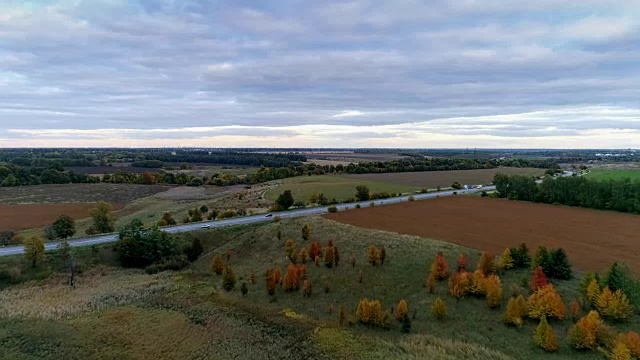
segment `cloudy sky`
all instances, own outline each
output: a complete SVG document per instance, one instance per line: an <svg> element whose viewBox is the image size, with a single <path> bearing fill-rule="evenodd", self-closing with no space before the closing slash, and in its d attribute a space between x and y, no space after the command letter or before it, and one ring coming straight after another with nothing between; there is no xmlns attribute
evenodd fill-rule
<svg viewBox="0 0 640 360"><path fill-rule="evenodd" d="M640 0L469 0L321 1L299 0L257 1L227 0L0 0L0 146L133 146L282 147L406 147L615 148L640 147Z"/></svg>

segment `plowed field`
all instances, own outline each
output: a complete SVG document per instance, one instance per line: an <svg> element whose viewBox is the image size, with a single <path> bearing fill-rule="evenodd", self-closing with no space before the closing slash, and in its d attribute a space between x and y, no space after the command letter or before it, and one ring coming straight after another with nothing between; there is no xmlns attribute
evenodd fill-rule
<svg viewBox="0 0 640 360"><path fill-rule="evenodd" d="M369 208L357 209L326 215L328 219L363 227L433 238L493 253L500 253L507 247L513 247L525 241L533 252L540 245L551 247L562 247L566 250L573 265L578 269L602 271L615 261L625 261L636 273L640 273L640 216L627 214L496 199L463 196L441 198Z"/></svg>
<svg viewBox="0 0 640 360"><path fill-rule="evenodd" d="M52 224L55 219L61 215L67 215L77 220L88 217L90 210L94 208L96 204L86 203L74 204L22 204L0 205L0 231L8 231L6 230L16 231L33 228L43 227ZM122 205L111 204L114 211L122 208Z"/></svg>

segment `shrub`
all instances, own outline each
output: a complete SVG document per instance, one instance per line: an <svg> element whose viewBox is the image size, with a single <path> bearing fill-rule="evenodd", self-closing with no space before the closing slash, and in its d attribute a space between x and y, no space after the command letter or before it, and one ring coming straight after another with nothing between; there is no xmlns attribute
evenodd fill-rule
<svg viewBox="0 0 640 360"><path fill-rule="evenodd" d="M334 266L335 262L335 257L334 248L331 246L326 246L324 250L324 263L327 268L331 268Z"/></svg>
<svg viewBox="0 0 640 360"><path fill-rule="evenodd" d="M548 281L541 267L536 267L534 270L533 274L530 281L530 288L533 293L541 288L542 288L548 284Z"/></svg>
<svg viewBox="0 0 640 360"><path fill-rule="evenodd" d="M337 246L338 245L334 245L333 247L334 265L337 267L339 264L340 257L339 252Z"/></svg>
<svg viewBox="0 0 640 360"><path fill-rule="evenodd" d="M222 257L218 254L214 256L212 263L212 270L215 274L219 275L222 275L224 268L224 264L222 258Z"/></svg>
<svg viewBox="0 0 640 360"><path fill-rule="evenodd" d="M223 287L226 291L230 291L234 288L236 283L236 279L231 267L227 266L224 271L223 280Z"/></svg>
<svg viewBox="0 0 640 360"><path fill-rule="evenodd" d="M243 297L245 297L248 292L248 288L246 282L243 282L241 286L241 292Z"/></svg>
<svg viewBox="0 0 640 360"><path fill-rule="evenodd" d="M609 330L596 311L591 311L581 319L572 327L570 329L568 334L570 343L573 348L579 350L590 350L594 349L599 345L603 345L607 340L607 333Z"/></svg>
<svg viewBox="0 0 640 360"><path fill-rule="evenodd" d="M581 307L579 303L576 299L573 299L570 303L570 310L571 316L574 321L577 320L580 315L581 311Z"/></svg>
<svg viewBox="0 0 640 360"><path fill-rule="evenodd" d="M506 270L513 268L513 261L510 250L509 248L506 248L500 258L500 268Z"/></svg>
<svg viewBox="0 0 640 360"><path fill-rule="evenodd" d="M627 345L622 341L616 341L616 342L613 348L610 360L630 360L632 359L631 354L631 352Z"/></svg>
<svg viewBox="0 0 640 360"><path fill-rule="evenodd" d="M520 295L516 298L510 298L507 307L507 309L503 316L503 320L506 324L519 327L523 325L524 320L523 320L527 313L526 305L524 297Z"/></svg>
<svg viewBox="0 0 640 360"><path fill-rule="evenodd" d="M310 297L312 292L312 286L310 281L308 280L304 280L303 287L303 297Z"/></svg>
<svg viewBox="0 0 640 360"><path fill-rule="evenodd" d="M558 347L556 335L544 316L543 316L539 324L536 328L534 334L534 343L541 348L547 352L553 352L557 351Z"/></svg>
<svg viewBox="0 0 640 360"><path fill-rule="evenodd" d="M327 210L330 213L337 213L338 211L338 210L337 206L333 205L332 205L328 207Z"/></svg>
<svg viewBox="0 0 640 360"><path fill-rule="evenodd" d="M457 259L458 272L460 272L461 273L466 271L466 269L468 262L467 256L463 253L460 253Z"/></svg>
<svg viewBox="0 0 640 360"><path fill-rule="evenodd" d="M267 271L266 282L267 291L269 295L274 295L275 293L276 286L277 282L275 281L275 277L271 270Z"/></svg>
<svg viewBox="0 0 640 360"><path fill-rule="evenodd" d="M384 246L381 246L379 250L379 258L381 265L384 265L384 262L386 258L386 251Z"/></svg>
<svg viewBox="0 0 640 360"><path fill-rule="evenodd" d="M439 297L437 297L431 307L431 311L435 318L439 320L440 320L445 318L447 314L447 309L445 304L443 300Z"/></svg>
<svg viewBox="0 0 640 360"><path fill-rule="evenodd" d="M409 333L411 328L411 320L408 314L404 314L401 320L401 332L404 333Z"/></svg>
<svg viewBox="0 0 640 360"><path fill-rule="evenodd" d="M281 219L281 217L279 216L275 216L272 218L272 222L279 222Z"/></svg>
<svg viewBox="0 0 640 360"><path fill-rule="evenodd" d="M302 228L301 232L302 234L301 236L304 241L306 241L309 239L311 232L311 227L307 224L305 224Z"/></svg>
<svg viewBox="0 0 640 360"><path fill-rule="evenodd" d="M192 241L191 244L184 249L184 253L187 257L189 261L189 262L193 262L198 259L199 256L203 253L204 249L204 248L199 238L195 237Z"/></svg>
<svg viewBox="0 0 640 360"><path fill-rule="evenodd" d="M442 280L447 278L449 274L448 265L444 256L443 253L439 252L433 262L430 268L430 272L434 275L437 280Z"/></svg>
<svg viewBox="0 0 640 360"><path fill-rule="evenodd" d="M481 257L479 261L477 266L477 270L479 270L486 276L493 274L496 272L496 268L494 258L490 253L486 252L484 252Z"/></svg>
<svg viewBox="0 0 640 360"><path fill-rule="evenodd" d="M565 251L561 248L558 248L551 251L550 255L549 264L549 269L544 271L548 271L548 276L552 278L559 279L570 279L572 276L572 269Z"/></svg>
<svg viewBox="0 0 640 360"><path fill-rule="evenodd" d="M541 319L542 317L553 318L563 320L566 316L566 308L555 288L552 284L548 284L534 293L534 294L530 296L527 303L527 307L529 312L529 317L535 319Z"/></svg>
<svg viewBox="0 0 640 360"><path fill-rule="evenodd" d="M402 321L403 317L408 314L408 307L407 302L403 299L401 299L398 304L396 308L395 316L396 320L401 321Z"/></svg>
<svg viewBox="0 0 640 360"><path fill-rule="evenodd" d="M430 273L427 279L426 285L428 289L429 293L433 294L435 291L436 283L436 279L434 274Z"/></svg>
<svg viewBox="0 0 640 360"><path fill-rule="evenodd" d="M360 209L361 207L361 205L360 204L356 204L355 207L355 208Z"/></svg>
<svg viewBox="0 0 640 360"><path fill-rule="evenodd" d="M485 283L486 299L487 303L490 308L496 308L500 306L502 299L502 288L500 278L496 275L491 275L485 279Z"/></svg>
<svg viewBox="0 0 640 360"><path fill-rule="evenodd" d="M636 358L640 358L640 335L634 331L630 331L625 334L620 334L619 339L624 342L627 347L630 351L631 355Z"/></svg>
<svg viewBox="0 0 640 360"><path fill-rule="evenodd" d="M374 207L375 206L375 202L374 201L370 201L369 206L370 207Z"/></svg>
<svg viewBox="0 0 640 360"><path fill-rule="evenodd" d="M329 293L331 289L331 285L329 281L328 280L324 282L323 287L325 293Z"/></svg>
<svg viewBox="0 0 640 360"><path fill-rule="evenodd" d="M378 250L375 245L371 244L368 250L368 256L367 254L368 262L374 266L378 266L377 265L380 259L380 254Z"/></svg>
<svg viewBox="0 0 640 360"><path fill-rule="evenodd" d="M145 272L149 274L153 274L164 271L169 270L179 270L184 268L189 265L189 262L187 256L183 254L172 256L173 257L163 259L159 262L152 264L145 268Z"/></svg>
<svg viewBox="0 0 640 360"><path fill-rule="evenodd" d="M415 199L413 195L411 195L408 197L408 201L415 201Z"/></svg>
<svg viewBox="0 0 640 360"><path fill-rule="evenodd" d="M515 248L510 248L514 267L519 268L527 268L530 266L531 258L528 247L524 242L521 245Z"/></svg>
<svg viewBox="0 0 640 360"><path fill-rule="evenodd" d="M540 266L545 273L545 275L549 275L547 274L550 268L550 256L549 252L547 248L543 246L539 246L539 247L534 257L532 266L535 268Z"/></svg>
<svg viewBox="0 0 640 360"><path fill-rule="evenodd" d="M365 325L372 326L382 326L383 322L382 308L379 300L370 300L365 298L361 300L358 305L356 313L356 317L357 321Z"/></svg>
<svg viewBox="0 0 640 360"><path fill-rule="evenodd" d="M299 257L301 261L303 264L306 263L308 257L308 253L305 247L303 247L300 251L300 255Z"/></svg>
<svg viewBox="0 0 640 360"><path fill-rule="evenodd" d="M613 292L608 288L605 288L601 293L596 300L596 307L600 313L605 317L612 320L619 321L628 319L632 314L632 308L625 294L620 289Z"/></svg>

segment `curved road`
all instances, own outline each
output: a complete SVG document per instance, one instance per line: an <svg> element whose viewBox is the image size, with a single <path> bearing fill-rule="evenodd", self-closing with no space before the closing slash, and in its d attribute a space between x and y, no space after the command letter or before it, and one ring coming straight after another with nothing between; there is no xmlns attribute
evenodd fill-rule
<svg viewBox="0 0 640 360"><path fill-rule="evenodd" d="M211 228L217 228L236 225L240 225L272 221L272 217L267 217L263 214L260 215L241 217L222 220L216 220L165 227L161 229L168 233L179 233L200 230L207 225ZM70 246L87 246L114 242L118 240L118 234L108 234L81 238L68 241ZM274 216L279 216L282 218L289 218L302 217L326 213L329 206L298 209L274 213ZM451 196L455 192L462 194L473 193L485 190L495 190L495 186L485 186L481 189L456 190L419 194L412 194L415 200L420 200L433 198L443 196ZM22 245L0 248L0 256L4 256L22 254L25 248ZM373 204L377 205L397 203L408 200L409 195L379 200L375 200ZM349 208L354 208L358 203L363 207L368 207L370 201L359 202L336 205L339 211L345 210ZM45 245L45 251L55 250L60 244L60 242L48 242Z"/></svg>

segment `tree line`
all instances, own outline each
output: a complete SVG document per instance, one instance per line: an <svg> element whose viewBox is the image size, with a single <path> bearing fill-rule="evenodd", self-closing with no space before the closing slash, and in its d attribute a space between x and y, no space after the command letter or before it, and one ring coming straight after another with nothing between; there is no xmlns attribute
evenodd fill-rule
<svg viewBox="0 0 640 360"><path fill-rule="evenodd" d="M60 164L55 164L46 168L36 167L23 167L12 164L4 163L0 163L0 186L6 187L13 186L49 184L84 183L95 183L100 181L99 178L64 170Z"/></svg>
<svg viewBox="0 0 640 360"><path fill-rule="evenodd" d="M627 179L616 180L598 181L576 176L556 178L546 178L539 184L531 177L520 175L495 174L494 181L499 197L517 200L582 207L603 210L609 210L640 214L640 182Z"/></svg>

